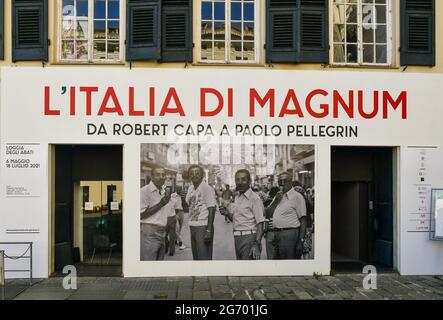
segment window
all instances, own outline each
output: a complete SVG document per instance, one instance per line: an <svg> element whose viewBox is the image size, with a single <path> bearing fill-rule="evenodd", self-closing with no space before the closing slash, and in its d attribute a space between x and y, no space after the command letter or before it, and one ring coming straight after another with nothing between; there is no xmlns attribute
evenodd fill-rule
<svg viewBox="0 0 443 320"><path fill-rule="evenodd" d="M201 40L200 61L205 62L248 63L255 63L258 59L258 17L258 1L252 0L201 0L201 19L200 38Z"/></svg>
<svg viewBox="0 0 443 320"><path fill-rule="evenodd" d="M333 61L335 64L378 65L389 65L391 61L390 0L333 0Z"/></svg>
<svg viewBox="0 0 443 320"><path fill-rule="evenodd" d="M120 54L121 42L120 32L121 28L120 17L121 15L120 0L62 0L61 15L61 30L60 53L60 61L67 61L90 62L116 62L121 60Z"/></svg>

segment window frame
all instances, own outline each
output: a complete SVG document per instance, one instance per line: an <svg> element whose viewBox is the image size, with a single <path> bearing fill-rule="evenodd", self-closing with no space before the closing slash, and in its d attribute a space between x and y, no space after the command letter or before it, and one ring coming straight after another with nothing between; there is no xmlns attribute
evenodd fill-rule
<svg viewBox="0 0 443 320"><path fill-rule="evenodd" d="M196 3L197 7L195 11L197 16L196 23L192 23L198 28L197 35L198 38L196 42L198 43L197 50L197 63L202 64L211 64L234 65L255 65L260 64L261 58L260 43L262 42L261 31L261 26L262 0L253 0L254 4L254 60L247 61L241 60L230 60L230 50L226 49L231 47L231 34L229 30L231 30L231 4L232 0L216 1L218 0L211 0L211 2L225 2L225 56L224 60L202 60L202 35L201 31L202 17L202 13L201 9L203 0L198 0ZM211 42L216 42L215 40L211 40ZM243 1L239 2L243 4ZM243 23L243 16L242 21ZM214 28L213 33L214 35Z"/></svg>
<svg viewBox="0 0 443 320"><path fill-rule="evenodd" d="M119 64L123 63L124 45L124 28L126 15L125 11L124 0L119 0L119 41L118 39L119 47L119 55L117 60L101 59L93 59L94 39L94 0L88 0L88 36L87 40L88 44L88 59L84 60L76 59L68 59L62 58L62 41L63 13L63 0L58 0L57 5L57 37L58 44L57 47L57 60L59 63L76 64ZM106 12L108 10L106 6ZM115 18L110 20L116 20Z"/></svg>
<svg viewBox="0 0 443 320"><path fill-rule="evenodd" d="M334 47L336 43L334 40L334 27L335 23L334 18L334 5L340 4L333 1L329 1L330 11L330 26L331 24L330 33L330 63L332 66L355 67L389 67L393 66L395 60L393 51L394 45L394 29L393 25L394 21L394 17L392 11L395 4L393 0L386 0L386 45L387 49L386 56L386 63L382 63L372 62L374 63L363 62L363 24L362 20L363 16L361 11L363 2L361 0L357 0L357 58L358 62L335 62L334 51ZM346 47L346 40L345 38L344 46ZM345 0L345 2L349 2L351 0ZM375 41L372 45L376 45Z"/></svg>

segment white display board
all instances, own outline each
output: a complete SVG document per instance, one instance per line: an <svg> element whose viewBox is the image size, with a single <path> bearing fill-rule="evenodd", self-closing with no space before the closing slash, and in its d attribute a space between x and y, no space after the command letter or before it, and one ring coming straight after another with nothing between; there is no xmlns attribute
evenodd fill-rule
<svg viewBox="0 0 443 320"><path fill-rule="evenodd" d="M443 274L443 243L430 240L429 234L431 225L430 224L432 212L431 199L431 189L440 187L443 182L443 167L441 166L443 157L443 147L422 145L424 146L411 145L402 148L401 157L401 235L400 245L401 269L402 274Z"/></svg>
<svg viewBox="0 0 443 320"><path fill-rule="evenodd" d="M400 257L398 267L402 273L443 273L443 246L428 240L426 230L421 225L430 209L420 202L428 200L429 187L443 185L441 123L443 109L438 104L443 98L443 74L318 71L282 71L253 68L213 69L193 68L181 69L76 68L5 67L1 69L0 137L1 151L0 240L26 240L35 242L35 277L48 276L48 253L49 185L47 149L50 144L123 144L124 217L123 222L123 271L125 276L254 275L310 275L314 272L328 274L330 270L331 246L330 222L331 146L401 146L399 186L398 239L395 251ZM166 261L156 262L140 261L139 229L140 143L200 143L211 139L224 139L236 144L241 142L315 145L315 221L315 256L313 260L289 261ZM37 143L36 156L41 167L28 182L26 172L20 178L12 175L6 165L6 146L20 143ZM417 181L420 170L417 150L409 146L432 146L426 165L426 181ZM8 198L6 185L25 187L33 198ZM18 236L8 233L9 229L36 229L38 233ZM419 218L411 218L413 212Z"/></svg>

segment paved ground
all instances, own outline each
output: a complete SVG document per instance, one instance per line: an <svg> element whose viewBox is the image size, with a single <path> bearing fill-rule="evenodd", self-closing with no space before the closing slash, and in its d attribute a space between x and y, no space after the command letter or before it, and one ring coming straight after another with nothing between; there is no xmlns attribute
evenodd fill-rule
<svg viewBox="0 0 443 320"><path fill-rule="evenodd" d="M225 222L224 216L217 214L214 221L214 228L215 232L214 237L213 256L213 260L236 260L232 223ZM176 251L174 256L165 255L165 260L192 260L192 253L190 241L190 230L188 222L189 218L189 214L185 214L181 234L184 243L187 248L184 250L180 250L176 246ZM266 251L262 249L262 259L266 259ZM265 240L263 238L262 247L265 248Z"/></svg>
<svg viewBox="0 0 443 320"><path fill-rule="evenodd" d="M34 285L14 298L20 300L62 300L66 299L97 300L109 299L122 300L160 299L185 300L220 299L248 300L285 299L301 299L305 300L322 299L384 300L389 299L422 299L443 300L443 276L438 277L428 276L400 276L392 272L391 274L379 274L377 282L378 288L374 290L364 290L362 286L363 275L353 274L340 274L335 276L307 277L192 277L170 278L98 278L92 277L78 278L78 290L63 290L62 285L62 278L53 278L37 281Z"/></svg>

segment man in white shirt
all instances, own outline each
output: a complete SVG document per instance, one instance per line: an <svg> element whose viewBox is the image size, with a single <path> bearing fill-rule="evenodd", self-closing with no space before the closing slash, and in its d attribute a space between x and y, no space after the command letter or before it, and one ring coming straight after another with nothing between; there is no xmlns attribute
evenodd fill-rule
<svg viewBox="0 0 443 320"><path fill-rule="evenodd" d="M163 260L165 253L165 230L167 223L167 217L175 214L175 201L171 200L171 193L165 190L164 185L166 178L165 168L155 166L152 170L151 182L140 190L140 217L141 221L140 228L140 256L142 261Z"/></svg>
<svg viewBox="0 0 443 320"><path fill-rule="evenodd" d="M260 259L261 253L261 242L263 234L264 208L262 200L258 194L251 189L251 177L248 170L244 169L237 171L235 175L236 190L239 192L236 196L232 212L226 207L220 207L220 213L228 217L233 223L235 248L237 260L256 260Z"/></svg>
<svg viewBox="0 0 443 320"><path fill-rule="evenodd" d="M214 189L205 182L203 181L204 175L203 168L197 165L191 165L188 170L189 177L192 183L188 190L186 201L189 206L189 221L191 242L191 246L194 260L212 260L214 231L213 225L215 217L216 201L216 195Z"/></svg>
<svg viewBox="0 0 443 320"><path fill-rule="evenodd" d="M291 174L287 172L283 172L278 177L278 183L282 190L278 192L271 204L266 209L266 215L273 218L273 228L274 238L272 242L273 248L273 255L270 259L299 259L306 231L306 205L304 197L292 188L292 183Z"/></svg>

